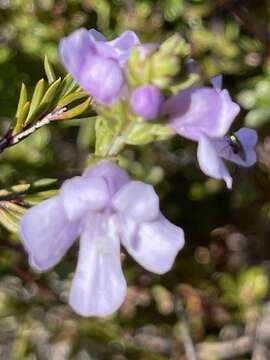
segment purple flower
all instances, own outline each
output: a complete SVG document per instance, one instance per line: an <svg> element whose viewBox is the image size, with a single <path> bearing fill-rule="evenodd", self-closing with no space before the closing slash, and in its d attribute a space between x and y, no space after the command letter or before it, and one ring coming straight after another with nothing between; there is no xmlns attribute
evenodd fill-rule
<svg viewBox="0 0 270 360"><path fill-rule="evenodd" d="M132 94L130 102L132 110L137 114L143 117L144 119L149 120L153 119L157 117L159 113L163 98L161 93L159 89L152 85L145 85L147 86L142 86L135 89Z"/></svg>
<svg viewBox="0 0 270 360"><path fill-rule="evenodd" d="M84 28L80 28L67 37L61 40L59 49L61 59L64 65L74 78L96 101L109 106L120 97L125 85L125 78L123 68L129 58L133 46L140 43L138 38L134 32L130 31L126 31L119 37L112 41L106 41L105 37L94 29L88 30Z"/></svg>
<svg viewBox="0 0 270 360"><path fill-rule="evenodd" d="M242 166L252 166L256 161L256 154L254 150L257 140L257 135L254 130L245 128L241 129L231 137L226 135L228 132L234 119L240 111L240 106L232 101L227 90L221 90L222 84L222 77L218 76L212 79L213 88L209 87L193 87L181 92L168 100L164 105L163 112L169 115L169 125L179 134L194 141L198 141L197 155L200 168L206 174L217 179L224 179L228 188L232 187L232 179L228 171L222 158L236 163Z"/></svg>
<svg viewBox="0 0 270 360"><path fill-rule="evenodd" d="M127 285L121 269L120 250L120 242L124 246L131 256L147 270L160 274L167 272L172 266L178 251L184 246L184 237L182 229L169 222L161 213L159 207L159 199L152 186L139 181L131 181L123 170L116 165L108 161L102 161L98 165L88 168L82 176L78 176L64 182L58 195L40 203L26 212L21 221L20 234L24 245L28 253L31 266L38 271L45 271L57 264L79 235L80 237L80 248L78 262L69 296L69 303L76 312L84 316L105 316L111 314L120 307L125 298Z"/></svg>

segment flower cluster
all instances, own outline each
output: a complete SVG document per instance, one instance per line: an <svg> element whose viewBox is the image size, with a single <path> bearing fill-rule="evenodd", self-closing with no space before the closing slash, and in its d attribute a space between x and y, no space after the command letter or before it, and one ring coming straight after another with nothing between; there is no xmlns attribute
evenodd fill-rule
<svg viewBox="0 0 270 360"><path fill-rule="evenodd" d="M69 303L76 312L84 316L106 316L117 310L124 300L126 293L126 282L121 269L120 248L120 242L132 257L147 270L159 274L165 273L172 267L175 257L184 244L184 237L182 229L169 222L161 213L159 207L159 199L152 186L139 181L131 181L125 171L109 161L102 161L98 165L88 168L82 176L78 176L64 182L58 195L42 202L30 209L22 218L20 233L22 241L29 254L29 260L32 267L38 271L45 271L57 264L76 239L80 235L80 249L78 262L69 296Z"/></svg>
<svg viewBox="0 0 270 360"><path fill-rule="evenodd" d="M242 166L252 166L256 161L256 154L254 148L257 142L257 135L254 130L243 128L234 134L234 143L228 133L233 122L240 110L239 105L232 101L227 89L222 90L222 77L218 76L212 79L212 87L199 87L193 86L182 91L166 100L158 86L151 83L142 85L130 90L127 81L127 70L126 66L131 55L132 50L135 46L140 48L141 57L146 57L159 47L152 45L141 45L139 40L135 33L128 31L124 33L118 38L112 41L107 41L101 34L94 30L80 29L61 41L60 48L60 54L63 63L82 87L92 95L96 101L109 106L121 97L129 101L131 111L138 115L145 120L152 120L160 116L164 116L168 126L176 133L188 139L198 142L198 148L197 155L200 168L207 175L217 179L224 179L228 188L232 188L232 179L223 160L228 160Z"/></svg>
<svg viewBox="0 0 270 360"><path fill-rule="evenodd" d="M60 54L62 62L82 88L92 96L99 116L96 125L96 150L101 148L102 157L118 154L123 143L137 145L177 134L198 143L197 155L200 168L207 175L225 181L228 188L232 188L232 179L223 160L228 160L242 166L252 166L256 160L255 146L257 141L257 133L251 129L243 128L228 136L230 128L240 109L232 100L227 90L222 88L222 77L218 76L212 79L212 87L190 86L173 95L168 85L178 69L177 54L178 36L159 47L153 44L142 45L134 32L127 31L115 40L107 41L101 34L94 30L79 29L60 42ZM76 239L80 236L80 247L78 263L69 295L69 303L76 312L84 316L106 316L117 310L124 300L126 292L126 283L121 268L120 243L134 259L146 269L160 275L170 270L177 254L184 244L183 230L170 222L160 213L158 197L152 186L139 181L130 180L126 172L110 161L104 160L96 165L88 168L82 176L78 176L64 182L58 195L44 201L27 211L21 220L20 235L28 253L31 266L38 271L45 271L57 264Z"/></svg>

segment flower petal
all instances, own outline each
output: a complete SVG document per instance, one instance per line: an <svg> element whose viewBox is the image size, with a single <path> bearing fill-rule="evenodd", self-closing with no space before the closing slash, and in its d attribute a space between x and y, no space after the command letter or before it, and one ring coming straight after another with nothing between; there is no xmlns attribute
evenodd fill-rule
<svg viewBox="0 0 270 360"><path fill-rule="evenodd" d="M228 136L218 139L214 139L213 143L219 155L225 159L235 163L242 166L247 167L254 165L256 161L256 153L254 148L257 142L257 134L255 130L247 128L243 128L234 133L234 134L237 139L239 143L239 148L236 152L231 144L230 136Z"/></svg>
<svg viewBox="0 0 270 360"><path fill-rule="evenodd" d="M213 86L216 89L214 90L220 91L222 88L222 83L223 79L222 75L218 75L214 76L211 80L211 82Z"/></svg>
<svg viewBox="0 0 270 360"><path fill-rule="evenodd" d="M170 222L161 214L160 214L158 218L151 222L147 222L137 225L131 218L123 217L119 217L120 224L122 224L121 229L121 238L123 244L131 256L142 266L149 271L159 274L163 274L170 270L173 265L177 253L181 250L184 245L184 235L183 230Z"/></svg>
<svg viewBox="0 0 270 360"><path fill-rule="evenodd" d="M67 37L62 39L59 46L60 57L62 62L66 68L79 83L80 80L81 72L84 64L88 57L95 53L95 49L91 40L88 30L83 28L80 28Z"/></svg>
<svg viewBox="0 0 270 360"><path fill-rule="evenodd" d="M105 37L104 38L103 34L98 31L94 29L90 29L88 32L93 41L105 42L107 41Z"/></svg>
<svg viewBox="0 0 270 360"><path fill-rule="evenodd" d="M209 138L203 135L200 139L197 150L197 154L199 165L202 171L207 175L214 178L219 179L223 179L229 189L232 187L232 179L225 165L223 160L220 158L218 153L214 145Z"/></svg>
<svg viewBox="0 0 270 360"><path fill-rule="evenodd" d="M235 134L243 145L245 147L254 148L258 141L258 136L256 130L244 127L235 132Z"/></svg>
<svg viewBox="0 0 270 360"><path fill-rule="evenodd" d="M137 222L143 222L150 221L154 219L158 216L159 212L159 199L154 189L151 185L138 181L130 181L121 188L114 196L112 201L112 205L115 210L133 218Z"/></svg>
<svg viewBox="0 0 270 360"><path fill-rule="evenodd" d="M105 180L109 190L111 196L117 192L121 187L129 181L129 178L126 172L118 166L112 162L105 160L98 163L98 164L87 168L83 175L85 177L101 177Z"/></svg>
<svg viewBox="0 0 270 360"><path fill-rule="evenodd" d="M202 134L206 134L210 136L215 130L219 117L222 104L220 96L218 92L211 88L203 87L205 88L196 88L194 87L181 92L165 102L164 111L169 113L170 117L170 126L179 134L191 140L198 141Z"/></svg>
<svg viewBox="0 0 270 360"><path fill-rule="evenodd" d="M238 114L240 110L240 106L236 103L232 101L230 96L227 90L223 89L220 93L220 97L222 101L221 113L220 114L219 119L217 119L217 125L214 132L210 135L209 136L217 137L221 137L225 135L229 130L233 121Z"/></svg>
<svg viewBox="0 0 270 360"><path fill-rule="evenodd" d="M81 236L79 258L69 297L69 302L72 308L79 314L83 316L106 316L111 314L119 308L125 299L126 291L126 282L121 269L120 250L120 242L112 218L105 215L97 215L93 214L87 221L86 226Z"/></svg>
<svg viewBox="0 0 270 360"><path fill-rule="evenodd" d="M132 31L126 31L117 38L113 40L108 42L109 45L114 48L117 52L118 59L122 65L127 61L130 55L132 48L136 45L140 44L140 41L137 35Z"/></svg>
<svg viewBox="0 0 270 360"><path fill-rule="evenodd" d="M109 194L109 190L105 181L103 178L89 178L78 176L65 181L61 187L60 194L67 216L70 220L74 220L78 219L85 214L88 210L97 211L102 210L108 203L110 198Z"/></svg>
<svg viewBox="0 0 270 360"><path fill-rule="evenodd" d="M28 210L22 218L20 226L20 235L24 246L29 253L30 263L33 268L39 271L45 271L58 263L77 237L79 233L79 222L72 222L68 220L59 196L55 196L42 202Z"/></svg>
<svg viewBox="0 0 270 360"><path fill-rule="evenodd" d="M85 90L93 96L96 101L109 106L118 99L121 94L122 88L125 82L123 71L119 64L116 60L112 59L105 55L104 50L102 55L97 55L89 56L84 63L83 67L79 78L80 84ZM100 43L103 47L107 45L100 42Z"/></svg>
<svg viewBox="0 0 270 360"><path fill-rule="evenodd" d="M169 114L169 125L179 134L191 140L198 141L202 135L210 137L222 137L227 133L235 117L238 113L240 109L238 104L234 103L231 99L227 90L222 90L222 91L207 87L194 87L183 91L166 101L163 107L163 112Z"/></svg>

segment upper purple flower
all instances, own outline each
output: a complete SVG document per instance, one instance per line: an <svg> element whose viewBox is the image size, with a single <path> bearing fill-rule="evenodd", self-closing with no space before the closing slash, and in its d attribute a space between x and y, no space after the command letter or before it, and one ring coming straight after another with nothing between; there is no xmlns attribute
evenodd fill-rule
<svg viewBox="0 0 270 360"><path fill-rule="evenodd" d="M29 260L32 267L39 271L45 271L57 264L78 236L80 236L80 248L78 262L69 296L69 303L76 312L84 316L106 316L118 309L124 300L126 293L126 282L121 269L120 250L120 242L134 259L148 270L160 274L167 272L172 266L178 251L184 246L184 235L182 229L169 222L161 213L159 207L159 199L152 186L139 181L131 181L123 170L113 163L107 161L103 161L97 165L87 169L82 176L78 176L64 182L58 195L40 203L26 212L21 221L20 234L24 245L29 254Z"/></svg>
<svg viewBox="0 0 270 360"><path fill-rule="evenodd" d="M232 178L229 173L222 158L233 162L243 166L252 166L256 161L256 154L254 148L257 141L257 134L255 130L243 128L236 132L233 136L236 142L233 142L231 137L227 135L233 121L240 110L240 106L232 101L227 90L221 90L222 84L222 77L218 76L212 79L213 88L209 87L193 87L179 93L166 101L163 107L163 112L169 115L169 126L174 129L177 133L187 138L198 142L197 156L200 168L206 174L217 179L223 179L229 189L232 187Z"/></svg>
<svg viewBox="0 0 270 360"><path fill-rule="evenodd" d="M163 97L159 89L153 85L145 85L147 86L142 86L135 89L132 94L130 102L132 110L137 114L141 116L146 120L151 120L158 116L162 103Z"/></svg>
<svg viewBox="0 0 270 360"><path fill-rule="evenodd" d="M123 68L129 58L132 49L135 45L140 43L138 38L134 32L130 31L126 31L119 37L111 41L106 41L105 37L94 29L88 30L84 28L80 28L67 37L61 40L59 48L61 59L64 65L74 78L96 101L109 106L118 99L122 92L125 84L125 78Z"/></svg>

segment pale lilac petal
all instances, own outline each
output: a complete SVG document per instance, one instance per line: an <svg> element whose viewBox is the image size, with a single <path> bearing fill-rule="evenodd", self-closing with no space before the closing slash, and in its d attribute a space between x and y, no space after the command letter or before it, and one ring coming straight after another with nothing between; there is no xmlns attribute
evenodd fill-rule
<svg viewBox="0 0 270 360"><path fill-rule="evenodd" d="M83 88L94 97L96 101L109 106L119 98L121 94L122 88L124 86L125 82L123 71L119 64L113 59L108 58L104 56L94 55L87 58L81 70L81 73L79 78L79 82L82 88Z"/></svg>
<svg viewBox="0 0 270 360"><path fill-rule="evenodd" d="M125 299L126 291L126 282L121 269L120 250L120 245L119 240L114 223L110 218L105 215L93 215L87 221L86 226L81 236L79 258L69 297L69 302L72 308L79 314L83 316L106 316L111 314L119 308Z"/></svg>
<svg viewBox="0 0 270 360"><path fill-rule="evenodd" d="M105 37L101 33L94 29L90 29L89 31L88 29L88 32L90 36L91 37L93 42L103 42L107 41Z"/></svg>
<svg viewBox="0 0 270 360"><path fill-rule="evenodd" d="M135 32L131 31L126 31L117 38L113 40L108 42L108 44L116 50L118 59L122 66L127 61L130 55L132 48L136 45L140 44L140 41Z"/></svg>
<svg viewBox="0 0 270 360"><path fill-rule="evenodd" d="M230 190L232 186L232 179L225 165L223 160L220 158L218 153L214 145L209 138L203 135L200 139L198 146L197 154L199 165L202 171L207 175L214 178L219 179L223 179Z"/></svg>
<svg viewBox="0 0 270 360"><path fill-rule="evenodd" d="M88 30L84 29L85 28L80 28L67 37L62 39L59 46L60 57L62 62L66 68L78 82L80 81L81 73L84 64L88 57L94 54L95 50L89 34Z"/></svg>
<svg viewBox="0 0 270 360"><path fill-rule="evenodd" d="M59 196L55 196L42 202L28 210L22 218L20 225L20 235L22 242L28 253L31 266L38 271L45 271L57 264L72 244L79 234L80 224L78 221L70 222L67 218Z"/></svg>
<svg viewBox="0 0 270 360"><path fill-rule="evenodd" d="M214 77L211 80L211 82L212 84L215 89L215 90L220 91L222 88L222 82L223 78L222 75L218 75Z"/></svg>
<svg viewBox="0 0 270 360"><path fill-rule="evenodd" d="M101 177L105 180L109 190L111 196L117 192L121 187L129 181L129 178L126 172L118 166L112 162L105 160L100 162L97 165L93 166L87 168L83 175L85 177Z"/></svg>
<svg viewBox="0 0 270 360"><path fill-rule="evenodd" d="M133 218L137 222L143 222L150 221L154 219L158 216L159 212L159 199L154 189L151 185L138 181L130 181L119 190L114 196L112 200L112 205L115 210Z"/></svg>
<svg viewBox="0 0 270 360"><path fill-rule="evenodd" d="M117 60L121 66L124 66L128 59L130 55L132 48L136 45L141 44L136 34L132 31L127 31L125 32L117 38L111 41L107 41L103 35L94 29L90 29L89 33L97 51L101 56Z"/></svg>
<svg viewBox="0 0 270 360"><path fill-rule="evenodd" d="M121 237L122 243L133 258L142 266L149 271L159 274L165 273L171 269L178 253L184 245L184 235L183 230L170 222L161 214L160 214L158 218L151 222L147 222L137 225L132 219L125 217L119 217L119 223L122 224L121 231Z"/></svg>
<svg viewBox="0 0 270 360"><path fill-rule="evenodd" d="M219 93L213 89L204 87L206 88L192 88L181 92L165 102L163 110L164 112L169 114L170 119L169 124L177 133L191 140L198 141L202 134L207 134L210 136L215 133L216 126L218 126L218 120L222 106L222 102Z"/></svg>
<svg viewBox="0 0 270 360"><path fill-rule="evenodd" d="M227 90L218 91L212 88L205 87L201 88L194 87L183 91L166 101L163 107L163 112L169 115L169 126L173 128L177 133L187 138L195 141L199 141L201 135L205 135L209 137L222 137L227 133L234 119L240 110L239 105L232 101Z"/></svg>
<svg viewBox="0 0 270 360"><path fill-rule="evenodd" d="M232 101L230 96L227 90L222 90L220 93L221 101L222 99L222 104L221 111L219 119L217 119L218 126L216 126L215 132L211 135L214 137L221 137L228 133L229 130L235 118L238 114L240 110L240 106Z"/></svg>
<svg viewBox="0 0 270 360"><path fill-rule="evenodd" d="M254 165L256 161L256 157L255 146L257 142L257 134L255 130L247 128L243 128L234 133L240 143L240 149L236 154L233 148L230 144L230 137L228 136L221 138L212 140L218 154L223 158L230 161L242 166L247 167Z"/></svg>
<svg viewBox="0 0 270 360"><path fill-rule="evenodd" d="M257 132L253 129L252 129L244 127L235 132L235 134L238 138L240 141L245 147L254 148L258 141L258 137Z"/></svg>
<svg viewBox="0 0 270 360"><path fill-rule="evenodd" d="M78 176L65 181L61 187L60 194L67 216L71 220L75 220L80 218L84 215L89 211L100 211L106 207L110 199L109 189L104 179L100 177L98 178L90 178Z"/></svg>

